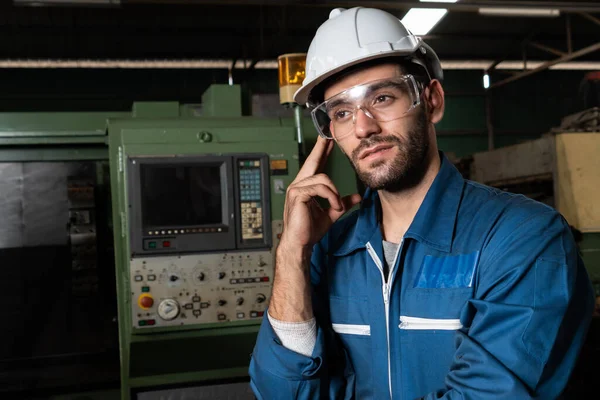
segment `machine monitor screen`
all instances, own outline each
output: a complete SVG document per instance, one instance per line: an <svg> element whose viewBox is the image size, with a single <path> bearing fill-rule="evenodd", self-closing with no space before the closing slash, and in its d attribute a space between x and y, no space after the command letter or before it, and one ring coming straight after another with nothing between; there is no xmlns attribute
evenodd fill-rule
<svg viewBox="0 0 600 400"><path fill-rule="evenodd" d="M221 169L219 165L166 165L147 164L141 165L142 215L142 224L145 229L167 226L175 226L179 227L190 226L214 225L223 223L223 209Z"/></svg>
<svg viewBox="0 0 600 400"><path fill-rule="evenodd" d="M270 245L270 201L268 156L264 154L246 153L229 154L162 156L150 156L130 157L128 163L129 230L132 256L152 254L201 252L255 248L263 248Z"/></svg>

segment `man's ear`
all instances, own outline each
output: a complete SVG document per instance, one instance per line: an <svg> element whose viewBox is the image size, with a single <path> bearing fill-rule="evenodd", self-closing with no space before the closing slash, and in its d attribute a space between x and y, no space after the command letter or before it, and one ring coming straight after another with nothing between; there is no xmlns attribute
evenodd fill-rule
<svg viewBox="0 0 600 400"><path fill-rule="evenodd" d="M442 120L444 114L445 106L445 97L443 89L441 84L437 79L433 79L425 89L424 95L424 99L427 104L428 116L429 120L432 124L436 124Z"/></svg>

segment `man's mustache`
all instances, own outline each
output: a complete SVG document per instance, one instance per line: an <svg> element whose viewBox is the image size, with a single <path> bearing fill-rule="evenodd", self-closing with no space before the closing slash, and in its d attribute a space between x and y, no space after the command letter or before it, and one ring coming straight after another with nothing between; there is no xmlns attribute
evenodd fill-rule
<svg viewBox="0 0 600 400"><path fill-rule="evenodd" d="M352 159L357 160L359 155L362 151L375 145L382 144L387 144L391 143L400 146L404 143L396 136L391 135L389 136L383 136L385 137L378 136L374 136L370 138L362 140L356 148L352 152Z"/></svg>

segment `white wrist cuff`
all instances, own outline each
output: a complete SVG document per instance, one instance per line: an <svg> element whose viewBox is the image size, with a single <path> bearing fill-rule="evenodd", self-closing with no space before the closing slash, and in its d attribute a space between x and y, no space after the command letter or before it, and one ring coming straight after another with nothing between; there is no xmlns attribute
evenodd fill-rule
<svg viewBox="0 0 600 400"><path fill-rule="evenodd" d="M312 355L316 342L316 320L313 318L307 321L299 322L290 322L280 321L271 317L267 311L268 319L283 346L295 352L303 355L309 357Z"/></svg>

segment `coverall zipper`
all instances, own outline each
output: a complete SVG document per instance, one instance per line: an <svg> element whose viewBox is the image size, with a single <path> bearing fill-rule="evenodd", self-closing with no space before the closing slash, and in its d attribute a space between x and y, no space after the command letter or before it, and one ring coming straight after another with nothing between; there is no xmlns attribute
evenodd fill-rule
<svg viewBox="0 0 600 400"><path fill-rule="evenodd" d="M387 281L385 278L383 270L383 265L377 254L369 242L366 245L368 253L380 271L383 284L382 289L385 313L386 325L387 352L388 368L388 378L390 398L391 400L393 398L392 391L391 366L390 341L389 322L389 312L390 290L395 276L394 272L397 259L401 251L403 243L403 239L398 247L394 260L389 270Z"/></svg>

